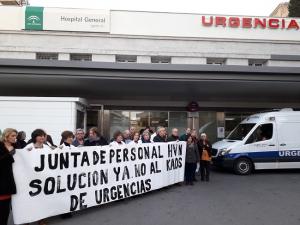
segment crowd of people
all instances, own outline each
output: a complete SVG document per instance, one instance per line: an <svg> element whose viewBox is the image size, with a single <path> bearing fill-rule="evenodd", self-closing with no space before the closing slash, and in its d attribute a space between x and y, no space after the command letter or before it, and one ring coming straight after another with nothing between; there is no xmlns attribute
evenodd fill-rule
<svg viewBox="0 0 300 225"><path fill-rule="evenodd" d="M52 138L42 129L36 129L31 134L31 139L26 142L26 133L22 131L19 132L12 128L8 128L3 131L0 141L0 225L7 225L8 218L10 212L11 196L17 193L12 167L14 160L13 155L17 149L26 149L29 151L33 149L41 149L47 146L52 149L59 148L63 149L73 146L77 147L88 146L104 146L109 144L113 146L125 145L130 143L134 144L160 142L186 141L185 185L193 185L196 180L196 173L200 168L201 181L209 182L211 158L211 145L206 134L202 133L199 139L196 129L187 128L184 134L180 136L177 128L173 128L170 135L167 135L167 131L165 127L158 127L154 133L149 126L137 132L136 127L131 127L123 132L119 131L115 132L112 139L108 141L102 136L96 127L92 127L86 134L83 129L78 129L74 132L66 130L61 133L61 140L58 146L54 144ZM45 220L40 220L38 225L46 225ZM65 214L61 217L68 218L72 214Z"/></svg>

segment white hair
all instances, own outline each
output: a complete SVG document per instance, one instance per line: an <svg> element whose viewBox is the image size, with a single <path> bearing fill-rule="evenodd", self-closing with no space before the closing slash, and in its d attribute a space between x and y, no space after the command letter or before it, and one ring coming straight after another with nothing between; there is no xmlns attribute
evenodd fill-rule
<svg viewBox="0 0 300 225"><path fill-rule="evenodd" d="M164 128L162 126L158 126L156 130L158 134L158 132L162 129L160 128Z"/></svg>

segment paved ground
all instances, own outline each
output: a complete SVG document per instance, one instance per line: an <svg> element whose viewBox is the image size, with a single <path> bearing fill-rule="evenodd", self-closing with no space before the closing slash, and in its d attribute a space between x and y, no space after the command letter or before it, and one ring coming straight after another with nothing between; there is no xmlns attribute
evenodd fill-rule
<svg viewBox="0 0 300 225"><path fill-rule="evenodd" d="M170 188L146 194L142 196L88 209L74 214L73 218L65 220L56 217L48 219L48 224L59 225L170 225L199 225L281 225L300 225L300 170L295 171L268 171L258 172L249 176L239 176L226 172L214 171L212 174L211 182L207 183L198 182L193 186L174 186Z"/></svg>

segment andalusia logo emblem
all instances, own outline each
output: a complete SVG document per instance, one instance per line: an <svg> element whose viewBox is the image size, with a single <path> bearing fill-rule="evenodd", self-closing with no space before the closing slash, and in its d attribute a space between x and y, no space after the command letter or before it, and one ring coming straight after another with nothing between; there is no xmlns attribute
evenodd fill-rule
<svg viewBox="0 0 300 225"><path fill-rule="evenodd" d="M29 24L35 26L33 25L40 26L41 24L41 20L38 16L34 16L34 15L29 17L28 16L27 21Z"/></svg>
<svg viewBox="0 0 300 225"><path fill-rule="evenodd" d="M28 30L43 30L43 12L44 8L42 7L26 7L25 14L25 29Z"/></svg>

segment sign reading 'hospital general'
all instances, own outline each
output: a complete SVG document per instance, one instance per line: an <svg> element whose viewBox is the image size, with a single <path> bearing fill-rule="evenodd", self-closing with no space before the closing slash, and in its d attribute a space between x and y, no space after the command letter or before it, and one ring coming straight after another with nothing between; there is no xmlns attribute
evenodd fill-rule
<svg viewBox="0 0 300 225"><path fill-rule="evenodd" d="M105 10L81 9L54 8L35 7L26 7L25 12L25 30L43 30L72 31L95 32L109 32L110 24L110 15L109 11Z"/></svg>
<svg viewBox="0 0 300 225"><path fill-rule="evenodd" d="M14 222L18 224L28 223L52 216L79 210L142 194L176 183L183 181L184 177L185 152L186 146L186 142L170 142L168 143L132 144L117 146L102 146L76 148L76 147L51 150L47 148L26 150L28 149L17 150L15 156L14 171L17 188L17 194L13 196L12 203Z"/></svg>

